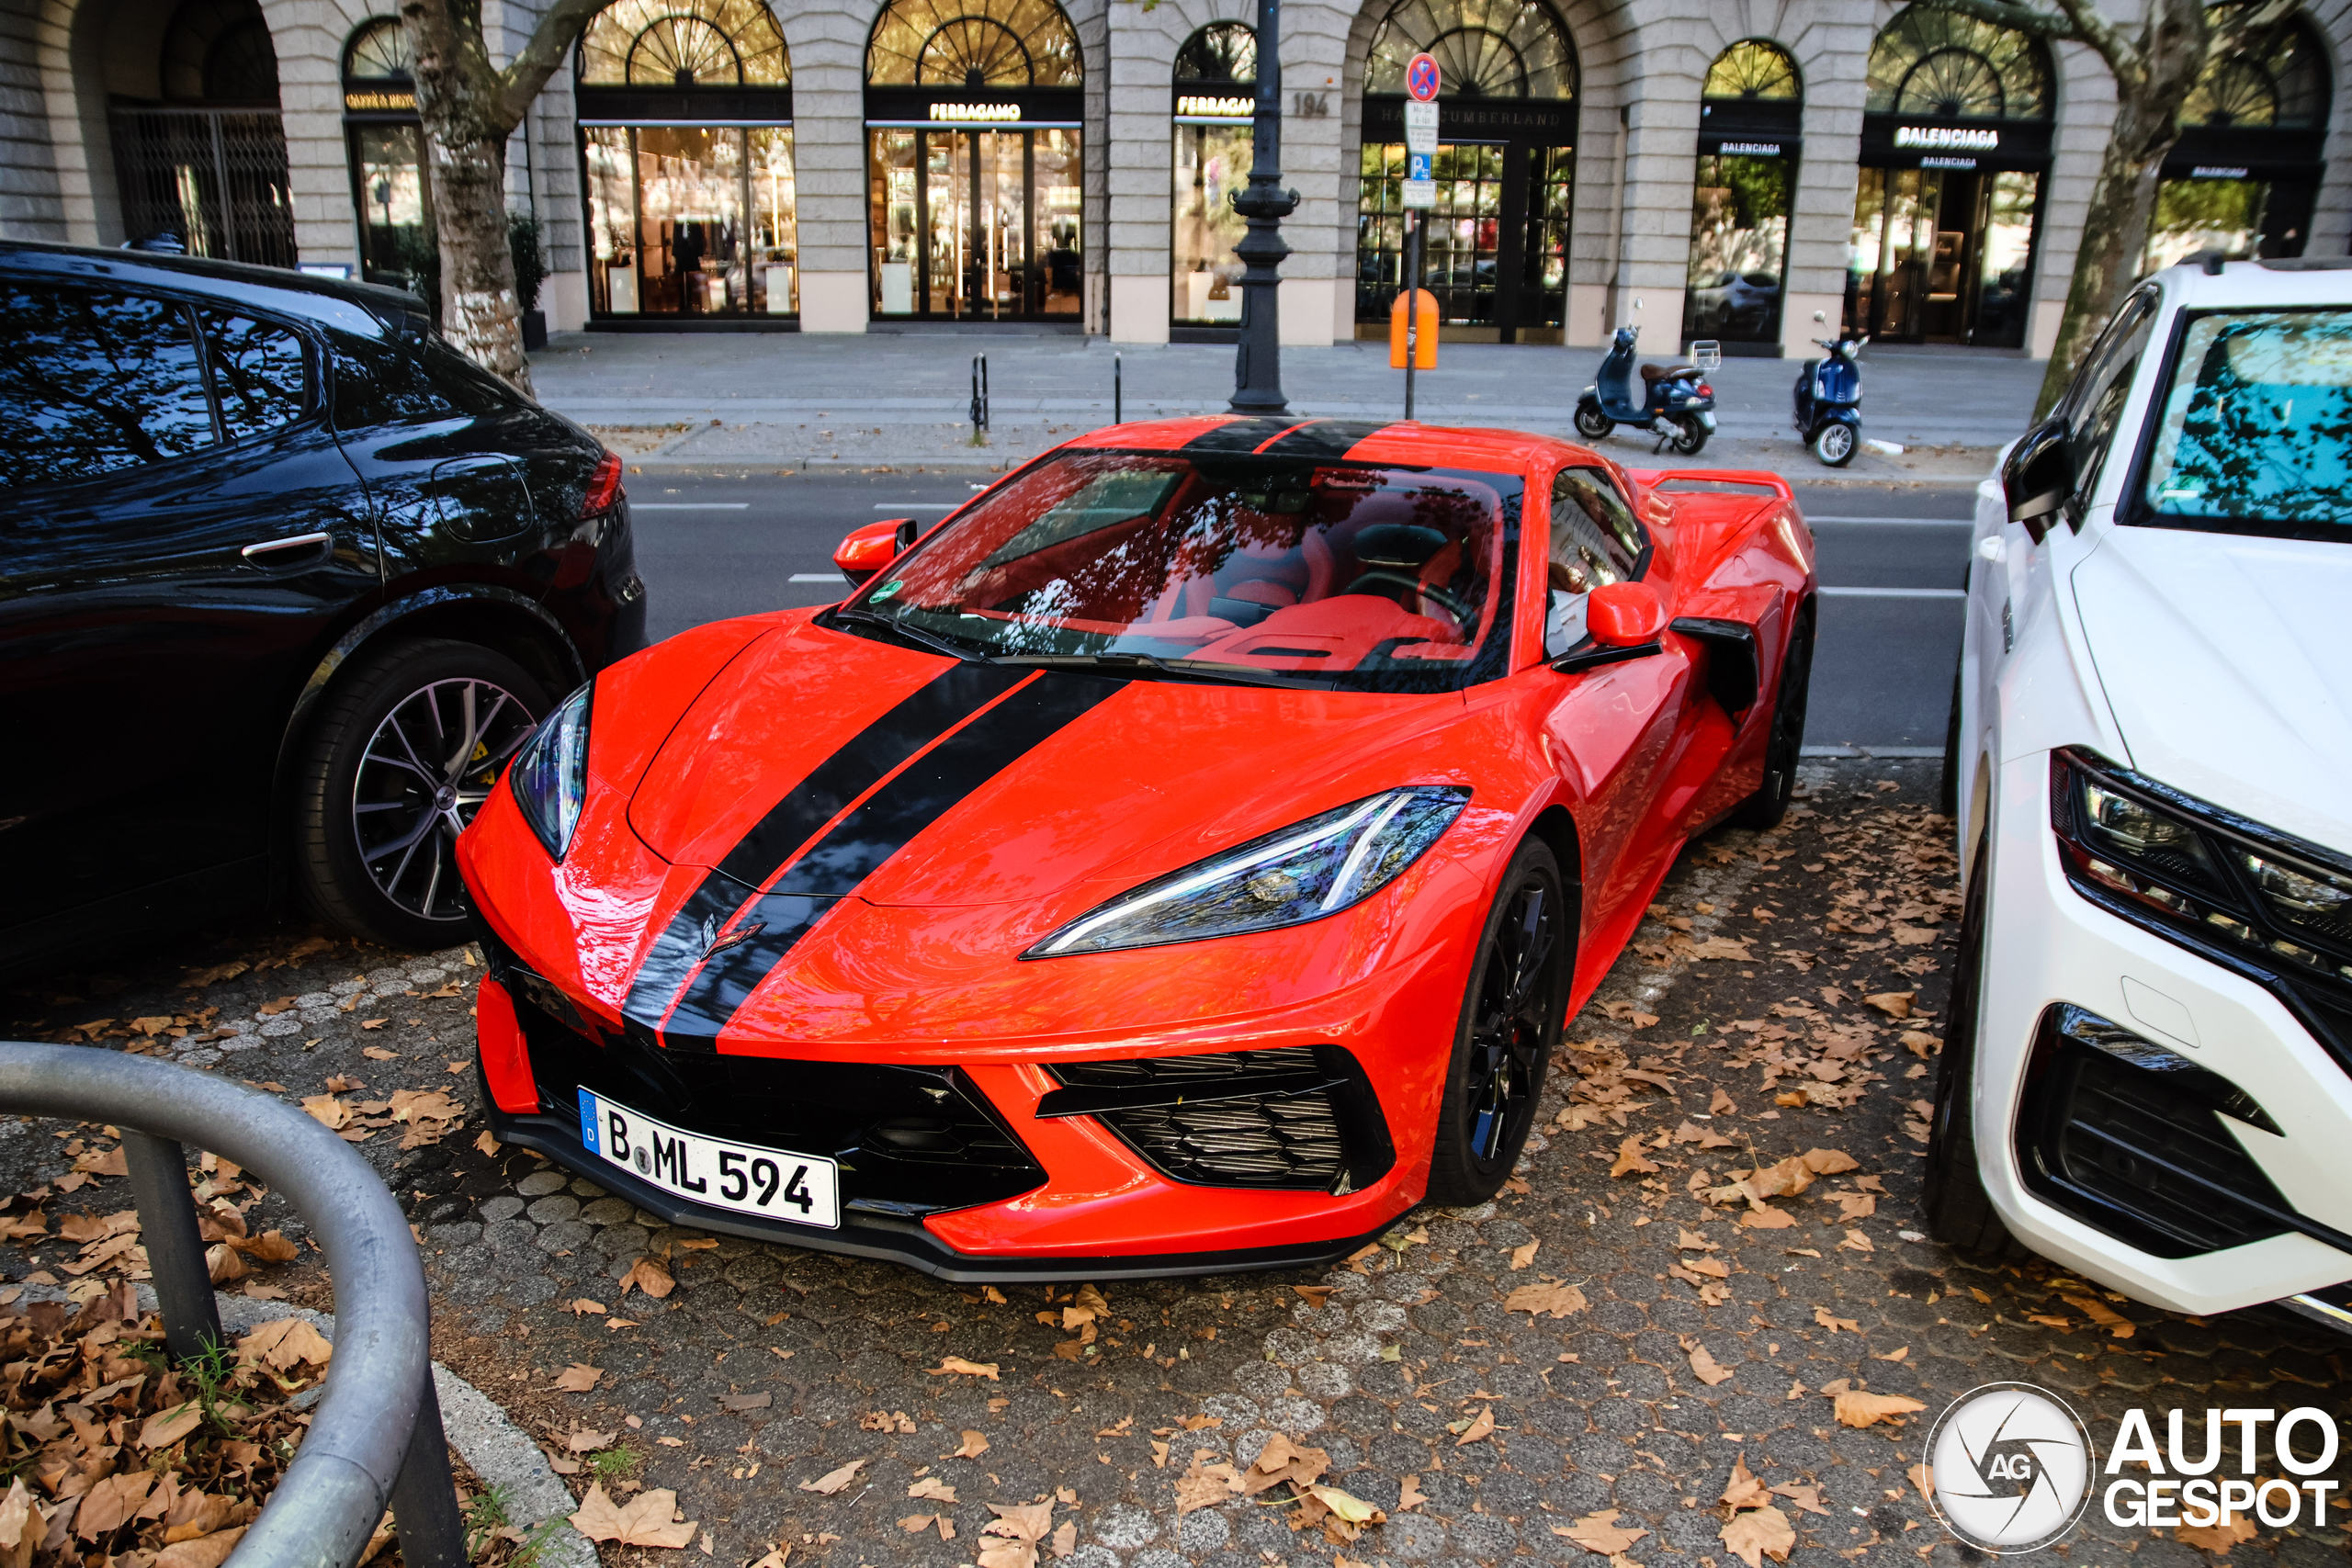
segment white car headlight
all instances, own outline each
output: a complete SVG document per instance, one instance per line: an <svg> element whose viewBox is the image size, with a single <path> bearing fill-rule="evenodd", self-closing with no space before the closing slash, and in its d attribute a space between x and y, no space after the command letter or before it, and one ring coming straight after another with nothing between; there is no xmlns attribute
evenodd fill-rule
<svg viewBox="0 0 2352 1568"><path fill-rule="evenodd" d="M539 725L509 768L509 784L517 804L551 858L560 862L577 826L585 792L585 762L588 741L593 680L565 698Z"/></svg>
<svg viewBox="0 0 2352 1568"><path fill-rule="evenodd" d="M1443 833L1467 804L1472 791L1459 786L1405 786L1326 811L1149 882L1091 911L1022 954L1026 959L1131 949L1278 929L1322 919L1365 899L1401 874Z"/></svg>

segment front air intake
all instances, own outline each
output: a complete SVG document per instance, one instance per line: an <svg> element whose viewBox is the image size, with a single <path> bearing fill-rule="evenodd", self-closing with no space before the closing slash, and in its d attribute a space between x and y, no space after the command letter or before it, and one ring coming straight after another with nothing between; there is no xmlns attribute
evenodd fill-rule
<svg viewBox="0 0 2352 1568"><path fill-rule="evenodd" d="M1189 1185L1345 1193L1375 1180L1394 1164L1394 1151L1374 1093L1351 1052L1326 1045L1060 1064L1050 1069L1063 1088L1046 1093L1036 1109L1039 1118L1093 1115L1164 1176Z"/></svg>

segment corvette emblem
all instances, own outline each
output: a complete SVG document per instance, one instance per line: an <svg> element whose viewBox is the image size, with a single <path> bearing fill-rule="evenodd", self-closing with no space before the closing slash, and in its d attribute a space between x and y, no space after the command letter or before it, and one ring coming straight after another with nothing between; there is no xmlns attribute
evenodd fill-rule
<svg viewBox="0 0 2352 1568"><path fill-rule="evenodd" d="M752 938L764 929L765 921L750 921L716 938L705 949L702 956L705 961Z"/></svg>

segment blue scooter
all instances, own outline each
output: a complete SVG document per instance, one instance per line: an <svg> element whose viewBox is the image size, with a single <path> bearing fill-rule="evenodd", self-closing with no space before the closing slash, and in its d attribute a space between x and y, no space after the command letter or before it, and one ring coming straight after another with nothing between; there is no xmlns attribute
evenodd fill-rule
<svg viewBox="0 0 2352 1568"><path fill-rule="evenodd" d="M1811 340L1829 352L1829 358L1806 360L1794 387L1794 422L1803 440L1811 447L1818 460L1829 467L1844 467L1851 461L1860 442L1859 408L1861 391L1857 353L1869 340L1867 336L1849 340Z"/></svg>
<svg viewBox="0 0 2352 1568"><path fill-rule="evenodd" d="M1715 427L1713 393L1697 365L1640 365L1637 384L1634 346L1638 328L1627 326L1616 330L1611 350L1603 361L1595 384L1585 389L1576 406L1573 423L1589 441L1607 436L1620 424L1636 426L1659 437L1658 452L1670 446L1679 456L1694 456L1703 448Z"/></svg>

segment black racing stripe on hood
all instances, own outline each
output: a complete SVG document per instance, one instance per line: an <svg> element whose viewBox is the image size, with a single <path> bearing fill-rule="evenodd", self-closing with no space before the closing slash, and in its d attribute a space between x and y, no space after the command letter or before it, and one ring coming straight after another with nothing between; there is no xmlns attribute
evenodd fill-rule
<svg viewBox="0 0 2352 1568"><path fill-rule="evenodd" d="M1351 420L1317 420L1307 423L1275 440L1263 448L1268 455L1334 460L1344 459L1355 446L1390 426L1391 422Z"/></svg>
<svg viewBox="0 0 2352 1568"><path fill-rule="evenodd" d="M670 1047L708 1051L743 1002L824 914L926 829L1052 736L1121 690L1128 682L1089 676L1050 674L1023 686L936 745L876 790L792 863L770 891L756 897L734 929L744 935L693 971L660 1033Z"/></svg>
<svg viewBox="0 0 2352 1568"><path fill-rule="evenodd" d="M1217 426L1186 442L1180 450L1199 453L1253 453L1275 438L1308 421L1299 417L1247 417L1234 420Z"/></svg>
<svg viewBox="0 0 2352 1568"><path fill-rule="evenodd" d="M810 773L760 819L673 916L639 966L623 1009L625 1018L652 1030L727 920L804 844L839 813L891 772L1027 676L1024 671L959 662L941 672L860 732Z"/></svg>

